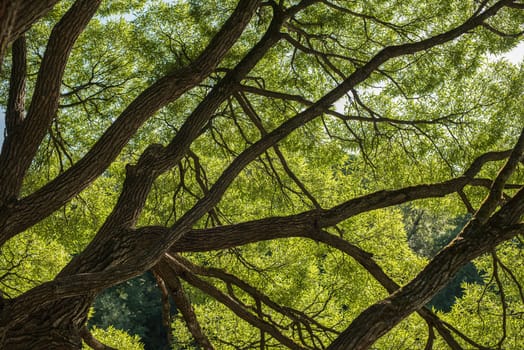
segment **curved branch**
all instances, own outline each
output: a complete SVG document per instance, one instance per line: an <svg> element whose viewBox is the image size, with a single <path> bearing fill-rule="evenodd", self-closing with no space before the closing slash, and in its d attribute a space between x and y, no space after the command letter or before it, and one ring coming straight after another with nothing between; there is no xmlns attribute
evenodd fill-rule
<svg viewBox="0 0 524 350"><path fill-rule="evenodd" d="M508 180L522 160L524 160L524 128L521 133L520 137L509 158L505 165L494 180L489 193L487 197L475 215L476 219L483 223L487 221L490 215L494 212L502 197L503 190Z"/></svg>
<svg viewBox="0 0 524 350"><path fill-rule="evenodd" d="M167 266L159 263L154 270L160 275L161 275L169 287L173 300L178 310L181 312L188 329L196 341L203 349L207 350L214 349L211 343L207 337L203 332L199 323L197 317L189 299L185 292L177 275L173 269L167 268Z"/></svg>
<svg viewBox="0 0 524 350"><path fill-rule="evenodd" d="M22 123L24 119L25 107L25 100L27 72L27 67L26 58L27 52L25 36L21 36L12 44L12 65L11 70L9 94L7 107L5 115L6 123L6 136L8 137L15 133L18 128Z"/></svg>
<svg viewBox="0 0 524 350"><path fill-rule="evenodd" d="M273 325L261 319L249 312L240 304L236 300L225 294L209 283L201 279L196 276L184 266L177 261L174 257L168 255L161 260L159 265L165 268L173 269L180 277L190 284L196 287L214 298L221 303L225 305L238 316L254 326L268 333L281 343L291 349L301 350L305 349L294 342L294 341L284 335Z"/></svg>
<svg viewBox="0 0 524 350"><path fill-rule="evenodd" d="M520 31L516 33L507 33L497 29L490 25L484 22L483 27L495 34L501 37L506 38L517 38L523 35L524 33L524 31Z"/></svg>
<svg viewBox="0 0 524 350"><path fill-rule="evenodd" d="M80 330L80 335L85 343L90 347L95 350L118 350L114 348L104 344L95 338L94 336L89 330L85 324Z"/></svg>
<svg viewBox="0 0 524 350"><path fill-rule="evenodd" d="M260 0L240 1L236 9L199 57L187 67L178 70L162 78L141 93L122 113L100 138L87 154L73 166L36 192L11 205L6 214L6 222L2 223L2 214L0 210L0 227L2 227L2 237L0 237L0 245L7 239L33 225L49 215L85 188L104 171L120 152L130 138L134 135L138 128L158 110L181 95L189 89L195 86L212 73L215 68L238 38L251 18L255 10L260 5ZM0 167L0 178L7 177L15 170ZM10 160L11 155L3 154L1 155ZM2 175L2 170L10 174Z"/></svg>
<svg viewBox="0 0 524 350"><path fill-rule="evenodd" d="M18 131L16 137L8 134L0 155L0 206L7 201L12 201L17 198L25 175L51 122L57 111L62 79L69 56L75 42L97 10L101 0L77 0L52 30L39 71L32 99L26 118Z"/></svg>
<svg viewBox="0 0 524 350"><path fill-rule="evenodd" d="M359 315L328 349L367 349L381 336L389 331L399 322L413 312L419 309L429 301L433 295L443 288L462 266L477 257L492 250L500 243L524 232L524 225L519 223L524 212L524 189L522 189L504 205L501 209L492 216L486 220L473 219L452 242L437 254L431 261L412 281L389 297L371 306ZM513 163L522 156L524 137L523 131L510 157L499 174L502 180L513 167ZM490 192L488 199L492 196Z"/></svg>
<svg viewBox="0 0 524 350"><path fill-rule="evenodd" d="M260 309L262 303L275 311L292 320L297 325L303 324L307 328L311 335L313 330L311 326L314 326L318 329L327 334L339 334L333 329L323 325L306 314L305 312L288 307L280 305L251 285L236 276L217 268L209 268L197 265L186 259L176 254L176 260L194 273L198 275L220 279L229 286L234 285L248 294L255 302L257 308ZM238 300L234 295L232 289L229 293L232 297ZM258 310L259 317L265 314ZM255 311L255 307L251 306L252 310Z"/></svg>
<svg viewBox="0 0 524 350"><path fill-rule="evenodd" d="M37 1L31 0L8 0L2 2L13 3L19 3L19 8L16 12L15 20L10 30L8 42L12 42L16 40L32 26L36 22L47 14L60 0L41 0Z"/></svg>

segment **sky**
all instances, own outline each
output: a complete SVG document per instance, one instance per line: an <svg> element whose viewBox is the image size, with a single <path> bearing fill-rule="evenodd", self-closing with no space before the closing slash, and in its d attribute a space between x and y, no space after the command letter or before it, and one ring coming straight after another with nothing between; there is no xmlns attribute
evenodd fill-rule
<svg viewBox="0 0 524 350"><path fill-rule="evenodd" d="M511 51L498 57L496 55L494 58L502 57L514 64L518 64L524 60L524 42L522 42ZM4 137L5 122L5 118L4 107L0 105L0 147L3 143ZM343 106L345 100L340 100L339 106L336 102L335 104L337 110L341 109L340 110L342 113L344 108Z"/></svg>

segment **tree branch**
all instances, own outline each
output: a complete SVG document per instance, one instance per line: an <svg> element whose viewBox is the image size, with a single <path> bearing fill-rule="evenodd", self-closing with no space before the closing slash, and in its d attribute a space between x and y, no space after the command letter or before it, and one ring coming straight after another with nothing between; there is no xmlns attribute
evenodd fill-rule
<svg viewBox="0 0 524 350"><path fill-rule="evenodd" d="M42 140L46 133L57 110L62 79L67 61L74 44L79 36L95 13L101 0L77 0L56 25L53 29L41 64L31 102L26 118L20 128L17 137L12 137L8 134L0 155L0 207L7 202L11 202L17 199L25 175L35 155Z"/></svg>
<svg viewBox="0 0 524 350"><path fill-rule="evenodd" d="M231 286L233 285L244 291L254 300L255 306L249 306L245 305L246 308L250 308L253 312L257 312L259 318L266 316L271 319L270 315L266 315L260 310L263 303L270 308L291 320L296 328L300 330L304 327L309 334L311 339L317 339L313 331L313 327L329 336L335 334L339 334L335 330L322 324L306 314L305 312L288 307L280 305L254 287L237 277L220 269L214 268L210 268L199 266L176 254L176 260L183 265L194 274L218 279L227 284L228 286L229 295L238 302L243 303L235 296ZM304 340L303 346L308 346Z"/></svg>
<svg viewBox="0 0 524 350"><path fill-rule="evenodd" d="M2 0L0 3L0 72L1 72L3 60L8 48L8 45L13 41L13 28L16 22L16 18L21 6L21 0Z"/></svg>
<svg viewBox="0 0 524 350"><path fill-rule="evenodd" d="M26 58L27 53L25 36L21 36L12 44L12 61L10 83L8 102L5 116L6 124L6 137L8 137L15 133L18 128L22 123L24 119L27 69Z"/></svg>
<svg viewBox="0 0 524 350"><path fill-rule="evenodd" d="M210 350L214 348L208 338L203 332L199 322L189 299L185 292L181 283L176 273L165 264L159 263L154 270L161 275L169 287L173 300L177 308L181 312L188 329L193 336L195 340L203 349Z"/></svg>
<svg viewBox="0 0 524 350"><path fill-rule="evenodd" d="M157 283L158 288L159 288L161 293L162 307L162 322L166 332L166 338L168 347L171 348L173 344L172 338L171 319L171 314L170 316L171 309L171 305L169 301L169 295L164 278L156 271L153 268L151 271ZM175 300L176 304L178 308L178 301Z"/></svg>
<svg viewBox="0 0 524 350"><path fill-rule="evenodd" d="M7 0L7 2L19 3L19 9L16 13L16 18L10 31L9 42L13 42L17 39L31 27L35 23L49 12L60 0L41 0L37 1L31 0Z"/></svg>
<svg viewBox="0 0 524 350"><path fill-rule="evenodd" d="M176 274L190 284L196 287L214 298L221 303L225 305L239 317L256 327L263 330L272 336L282 344L291 349L305 349L281 333L276 327L265 321L260 319L248 311L240 304L236 300L225 294L209 283L197 277L190 271L176 260L176 258L168 255L160 261L160 266L166 266L163 268L170 268L174 270Z"/></svg>
<svg viewBox="0 0 524 350"><path fill-rule="evenodd" d="M323 228L333 226L344 220L361 213L400 204L419 199L437 197L441 197L455 192L474 180L473 176L480 171L483 164L490 161L499 161L509 156L510 150L500 152L489 152L479 156L465 172L463 176L439 183L414 186L396 190L379 191L366 195L351 199L346 202L329 209L313 210L285 217L275 217L231 225L217 227L206 229L192 230L182 237L170 248L172 252L206 251L224 249L255 242L273 239L306 235L316 227Z"/></svg>
<svg viewBox="0 0 524 350"><path fill-rule="evenodd" d="M274 145L273 148L278 158L286 173L300 189L303 193L318 210L321 207L319 203L300 180L293 172L290 168L284 156L277 145ZM260 132L261 135L264 136L268 134L261 122L259 117L249 101L245 95L240 93L236 93L235 97L238 102L243 110L248 116Z"/></svg>
<svg viewBox="0 0 524 350"><path fill-rule="evenodd" d="M443 288L446 284L464 264L483 254L493 250L496 245L517 235L524 233L523 228L519 223L524 211L524 189L522 189L490 218L483 222L475 218L469 222L459 235L447 246L437 254L425 268L410 282L405 286L385 299L373 305L360 314L328 349L366 349L370 346L381 336L390 330L399 322L413 312L419 309L429 301L433 295ZM522 135L510 157L500 173L507 174L515 161L515 158L519 159L522 145Z"/></svg>
<svg viewBox="0 0 524 350"><path fill-rule="evenodd" d="M518 141L505 165L498 174L491 187L489 194L479 208L475 215L476 218L479 222L484 223L488 220L489 216L493 213L501 201L503 190L509 178L514 172L521 161L524 160L524 129L523 129Z"/></svg>
<svg viewBox="0 0 524 350"><path fill-rule="evenodd" d="M6 215L8 222L2 223L2 214L0 210L0 227L2 227L2 237L0 237L0 246L9 238L38 222L49 215L85 188L104 171L120 152L127 142L144 122L148 119L159 109L177 98L189 89L195 86L208 76L212 72L241 34L255 10L260 5L260 0L241 1L234 12L222 27L199 57L187 67L178 70L162 78L144 91L125 109L119 117L108 129L86 155L73 166L36 192L14 204ZM0 166L4 157L7 162L13 162L12 155L7 153L20 153L19 148L10 152L3 152L0 158ZM13 171L20 172L12 169L0 168L0 178L12 176ZM0 188L5 187L5 192L13 192L7 184L1 183ZM2 171L7 173L2 176Z"/></svg>

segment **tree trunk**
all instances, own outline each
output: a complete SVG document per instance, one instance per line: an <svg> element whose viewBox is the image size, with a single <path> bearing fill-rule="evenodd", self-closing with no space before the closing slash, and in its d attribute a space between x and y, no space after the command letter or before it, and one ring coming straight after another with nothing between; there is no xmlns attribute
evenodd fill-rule
<svg viewBox="0 0 524 350"><path fill-rule="evenodd" d="M29 349L36 350L57 350L80 349L82 346L81 342L80 329L87 319L87 314L90 306L93 300L92 296L68 298L36 308L26 313L21 321L16 323L8 322L13 318L4 313L1 318L2 324L0 331L2 335L2 339L0 348L12 350L25 350Z"/></svg>

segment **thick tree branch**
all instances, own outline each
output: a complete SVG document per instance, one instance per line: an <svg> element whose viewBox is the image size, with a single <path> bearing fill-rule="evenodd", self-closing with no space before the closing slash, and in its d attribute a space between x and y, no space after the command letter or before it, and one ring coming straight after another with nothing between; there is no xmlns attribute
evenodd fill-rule
<svg viewBox="0 0 524 350"><path fill-rule="evenodd" d="M98 270L102 265L98 259L92 260L100 249L106 249L108 242L118 241L121 239L115 236L115 229L125 228L122 232L133 226L146 200L154 180L163 172L175 165L186 151L191 143L200 133L214 111L239 85L239 81L249 72L264 55L279 39L279 29L285 19L293 14L305 4L316 1L305 1L283 13L275 8L274 18L266 33L259 42L241 61L236 67L226 75L199 105L187 120L168 146L154 145L148 147L135 166L129 166L122 192L114 209L94 239L81 255L74 258L72 262L61 271L60 276L86 271L92 271L91 266L95 265ZM179 221L179 229L170 231L164 239L164 248L156 250L142 265L151 265L161 257L161 253L166 251L172 243L176 239L193 224ZM124 256L136 254L131 250L125 251L121 249L118 253ZM108 266L119 264L118 259L112 261L108 259ZM211 205L202 215L212 209ZM199 219L193 215L194 220ZM136 240L142 240L139 236Z"/></svg>
<svg viewBox="0 0 524 350"><path fill-rule="evenodd" d="M4 213L0 212L0 225L3 235L0 239L0 245L15 234L33 225L49 215L85 188L104 171L142 124L148 119L159 109L177 98L189 89L195 86L208 76L212 72L241 34L256 9L260 5L260 0L240 1L234 12L222 27L199 57L187 67L178 70L162 78L144 91L128 106L85 156L73 166L41 189L16 203ZM14 162L6 152L1 155L9 161ZM18 170L4 170L10 174L2 175L8 177ZM5 192L12 192L6 184ZM0 168L0 179L3 172ZM21 150L14 150L17 154ZM3 215L6 222L2 222Z"/></svg>
<svg viewBox="0 0 524 350"><path fill-rule="evenodd" d="M52 30L40 68L28 113L16 136L7 134L0 156L0 207L8 202L16 201L25 175L49 126L57 111L62 79L69 56L74 44L96 11L101 0L77 0Z"/></svg>
<svg viewBox="0 0 524 350"><path fill-rule="evenodd" d="M7 51L9 45L13 40L12 31L13 33L13 27L16 21L16 18L21 6L21 0L1 0L0 3L0 72L2 68L3 59Z"/></svg>
<svg viewBox="0 0 524 350"><path fill-rule="evenodd" d="M15 20L10 31L9 42L13 42L29 29L32 25L49 12L60 0L41 0L37 1L31 0L4 0L1 2L6 2L19 3L19 9L16 14Z"/></svg>
<svg viewBox="0 0 524 350"><path fill-rule="evenodd" d="M463 176L439 183L413 186L397 190L384 190L361 196L347 201L330 209L313 210L298 214L285 217L275 217L227 226L218 227L201 230L193 230L183 236L170 248L174 251L203 251L228 248L257 241L293 236L298 232L306 233L312 231L315 227L322 228L333 226L346 219L364 212L400 204L419 199L446 196L459 190L471 182L475 181L474 177L486 162L503 160L509 156L511 151L485 153L474 160L469 168L465 171Z"/></svg>
<svg viewBox="0 0 524 350"><path fill-rule="evenodd" d="M203 349L208 350L214 349L214 348L208 338L203 332L194 310L188 297L184 291L182 284L173 269L169 268L164 264L159 264L155 269L163 278L169 287L170 292L177 309L181 312L188 329L193 336L195 340Z"/></svg>
<svg viewBox="0 0 524 350"><path fill-rule="evenodd" d="M171 142L165 148L159 145L152 146L145 151L136 165L128 167L126 179L118 202L110 216L106 221L106 225L115 222L128 227L133 225L144 205L154 180L161 174L177 164L189 148L191 144L201 133L203 128L209 121L214 112L236 88L238 84L265 54L279 39L279 29L284 19L280 13L276 13L273 21L265 34L259 42L240 62L235 68L227 74L196 108L179 130Z"/></svg>
<svg viewBox="0 0 524 350"><path fill-rule="evenodd" d="M6 124L6 136L10 136L10 134L15 134L17 129L22 123L24 119L27 70L26 57L27 53L25 36L21 36L12 44L12 61L10 83L8 102L5 116Z"/></svg>
<svg viewBox="0 0 524 350"><path fill-rule="evenodd" d="M448 282L464 264L483 254L493 250L498 244L515 236L524 233L523 228L519 223L524 212L524 189L522 189L497 212L487 220L479 220L475 218L468 223L461 233L428 264L412 281L389 297L373 305L360 314L332 345L328 349L367 349L381 336L390 330L399 322L413 312L419 309L429 301L432 296L445 286ZM520 159L523 151L522 146L523 132L510 158L506 163L501 172L505 174L512 169L515 158Z"/></svg>

